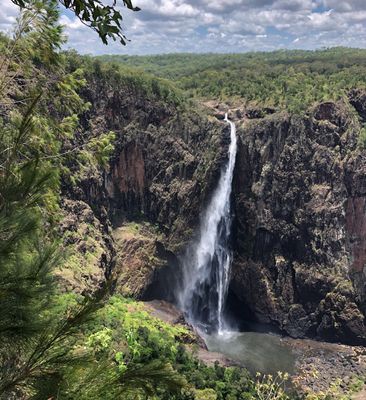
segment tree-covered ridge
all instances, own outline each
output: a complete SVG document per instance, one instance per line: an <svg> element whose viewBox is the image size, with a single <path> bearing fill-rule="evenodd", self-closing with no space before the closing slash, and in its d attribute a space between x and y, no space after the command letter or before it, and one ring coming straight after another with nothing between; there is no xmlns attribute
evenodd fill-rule
<svg viewBox="0 0 366 400"><path fill-rule="evenodd" d="M140 93L149 98L157 101L161 101L178 106L184 102L184 97L182 91L178 88L169 80L164 78L157 78L152 74L139 70L132 66L119 65L118 63L104 63L97 58L93 58L89 56L82 56L73 51L63 53L66 57L68 68L72 71L78 68L83 68L85 72L85 77L94 77L103 81L107 81L112 88L115 85L122 85L128 93Z"/></svg>
<svg viewBox="0 0 366 400"><path fill-rule="evenodd" d="M363 88L366 84L366 50L345 48L332 48L327 50L307 51L298 50L290 51L260 52L240 54L173 54L153 56L101 56L100 59L137 67L156 76L163 77L174 81L176 85L194 97L211 98L224 100L237 98L247 103L279 108L299 113L316 102L339 99L354 87Z"/></svg>

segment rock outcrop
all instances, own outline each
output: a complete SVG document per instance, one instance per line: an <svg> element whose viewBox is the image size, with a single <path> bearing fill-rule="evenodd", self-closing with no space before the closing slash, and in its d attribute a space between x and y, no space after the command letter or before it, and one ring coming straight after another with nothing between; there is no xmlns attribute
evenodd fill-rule
<svg viewBox="0 0 366 400"><path fill-rule="evenodd" d="M105 282L106 276L110 275L114 257L114 243L106 226L96 217L91 207L86 202L64 198L61 203L62 211L62 219L59 228L60 233L63 237L63 246L65 259L61 266L56 270L56 277L60 280L61 286L65 289L78 293L89 293L94 291L98 288Z"/></svg>
<svg viewBox="0 0 366 400"><path fill-rule="evenodd" d="M233 267L232 290L245 307L249 308L259 321L277 325L280 329L294 337L314 337L322 339L352 343L366 343L365 312L365 267L366 243L365 239L366 221L366 154L357 147L357 143L360 126L348 103L343 102L319 104L304 118L290 116L286 114L274 114L259 120L245 122L239 131L240 139L234 187L237 222L236 240L237 244L235 261Z"/></svg>

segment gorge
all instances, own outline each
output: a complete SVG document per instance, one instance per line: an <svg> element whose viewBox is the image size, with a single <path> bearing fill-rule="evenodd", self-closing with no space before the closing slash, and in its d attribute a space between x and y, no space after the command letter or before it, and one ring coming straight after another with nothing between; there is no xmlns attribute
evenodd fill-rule
<svg viewBox="0 0 366 400"><path fill-rule="evenodd" d="M363 179L366 163L364 153L359 143L366 97L362 89L350 91L343 100L320 102L309 108L306 115L298 115L268 107L256 107L216 101L204 102L195 110L165 89L157 94L140 87L139 82L119 80L112 70L106 70L107 80L90 73L87 86L82 93L91 106L85 116L80 142L103 131L112 130L116 133L115 147L105 170L95 168L81 176L78 185L64 184L63 202L65 215L63 229L83 233L81 228L88 220L89 241L74 237L81 255L94 252L95 258L82 273L75 270L61 276L66 287L87 292L104 280L104 273L113 278L115 293L145 301L160 299L177 305L186 313L186 320L200 328L210 349L233 355L244 345L254 350L252 358L243 360L246 366L271 371L271 367L293 371L292 348L313 348L303 364L320 363L314 359L320 353L330 372L336 363L331 361L334 350L342 355L342 348L326 348L318 352L316 344L306 344L307 338L356 346L365 344L365 286L363 255L365 251L363 199L366 195ZM224 310L230 327L246 331L261 329L294 338L286 349L274 337L264 334L239 336L235 334L219 340L215 332L225 330ZM231 194L221 182L230 165L233 131L224 119L227 109L236 128L236 161L232 168ZM225 273L219 274L218 265L225 266L230 257L231 261L230 280L225 282ZM79 165L71 164L70 170L79 175ZM207 243L201 238L210 239L209 251L201 251ZM232 201L217 204L217 200L230 196ZM222 339L234 347L225 350ZM217 254L215 243L225 250ZM338 374L337 370L330 375L330 382ZM272 353L278 364L267 358ZM271 349L262 346L264 342L272 345ZM227 291L226 307L222 306ZM216 290L221 278L223 285ZM345 371L353 367L345 364Z"/></svg>
<svg viewBox="0 0 366 400"><path fill-rule="evenodd" d="M0 34L0 399L137 400L364 400L366 383L366 50L337 48L314 51L284 51L237 54L170 54L158 56L84 56L65 48L58 1L12 1L21 7L19 18L14 19L14 35ZM113 7L98 8L103 2L88 2L96 7L92 14L80 9L84 1L64 4L107 41L119 31L119 11L113 17L117 26L104 25Z"/></svg>
<svg viewBox="0 0 366 400"><path fill-rule="evenodd" d="M232 274L228 292L228 303L234 305L236 316L272 325L294 337L309 337L358 344L365 343L365 320L364 273L361 266L365 243L362 236L364 215L362 210L364 154L357 146L358 126L350 107L362 110L364 99L362 92L352 92L348 101L322 103L312 109L307 118L293 117L280 111L257 117L249 110L233 107L232 118L237 126L238 150L233 179L233 222L230 246L233 250ZM86 130L112 129L117 133L116 147L107 173L96 170L83 179L76 189L66 188L65 198L92 205L95 218L100 221L104 240L104 260L113 259L117 291L142 299L162 298L178 302L175 281L183 282L181 258L190 243L199 243L199 217L208 207L227 157L230 140L229 126L214 117L219 113L224 119L224 111L208 109L209 118L193 113L177 112L175 103L154 101L135 90L133 97L122 84L115 84L114 91L92 80L84 96L91 103ZM110 234L112 225L115 231L113 242ZM135 222L137 231L130 228Z"/></svg>

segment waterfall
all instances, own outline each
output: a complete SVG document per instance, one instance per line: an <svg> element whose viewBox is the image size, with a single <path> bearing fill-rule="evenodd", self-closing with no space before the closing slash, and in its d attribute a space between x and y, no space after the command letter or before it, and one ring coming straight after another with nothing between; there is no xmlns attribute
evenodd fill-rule
<svg viewBox="0 0 366 400"><path fill-rule="evenodd" d="M180 306L192 324L208 330L218 330L219 334L225 329L224 308L227 295L230 276L230 270L232 259L232 255L229 243L232 222L230 202L232 183L237 147L236 129L234 123L229 120L226 113L225 121L230 124L231 131L230 136L231 140L228 152L228 162L222 170L217 187L201 221L199 238L197 242L189 248L183 262L184 266L182 288L180 295Z"/></svg>

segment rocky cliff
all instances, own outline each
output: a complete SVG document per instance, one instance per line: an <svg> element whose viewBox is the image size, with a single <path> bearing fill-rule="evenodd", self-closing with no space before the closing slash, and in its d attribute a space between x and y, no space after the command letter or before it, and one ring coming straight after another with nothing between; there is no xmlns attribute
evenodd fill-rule
<svg viewBox="0 0 366 400"><path fill-rule="evenodd" d="M233 267L232 290L242 303L242 307L247 307L259 321L276 325L282 330L295 337L309 336L334 341L353 343L364 343L366 338L365 315L365 277L366 167L366 155L357 145L360 128L358 117L347 100L336 103L324 103L317 106L304 117L291 117L286 114L273 114L261 119L239 122L240 148L238 153L234 189L237 221L236 244L236 257ZM360 110L363 104L354 92L350 101Z"/></svg>
<svg viewBox="0 0 366 400"><path fill-rule="evenodd" d="M235 256L230 293L236 300L236 312L244 316L250 315L258 321L273 324L294 337L309 337L353 343L366 343L365 317L366 201L366 155L357 145L361 119L365 117L366 101L363 92L353 91L349 101L320 104L303 117L293 117L273 110L258 112L239 110L234 115L238 129L239 145L234 181L233 200L235 212L234 239ZM174 300L174 280L179 279L180 267L179 258L188 242L194 239L200 216L215 186L221 167L225 161L229 132L226 124L195 110L185 102L180 102L159 90L147 91L138 82L118 79L114 76L102 80L93 74L83 95L91 104L91 110L84 114L81 139L112 129L116 134L115 150L106 169L97 168L82 176L76 187L71 188L65 179L64 190L65 209L76 230L81 226L102 242L102 249L94 252L94 280L87 274L89 282L101 281L104 275L114 274L117 291L140 298L162 297ZM100 234L84 226L85 215Z"/></svg>
<svg viewBox="0 0 366 400"><path fill-rule="evenodd" d="M85 285L85 281L100 281L104 278L100 270L113 275L116 281L116 290L135 297L152 297L157 287L149 285L166 278L168 272L160 273L166 266L174 271L179 270L179 261L177 257L194 236L200 215L216 183L220 168L226 159L226 148L230 135L226 125L213 118L209 118L175 93L165 82L121 76L119 72L108 70L108 76L90 75L88 85L82 95L91 105L90 110L82 116L82 129L77 138L79 148L89 137L98 137L102 132L114 131L116 135L113 153L106 169L94 166L86 169L73 161L69 167L71 174L78 177L77 185L71 185L68 176L64 177L63 192L65 212L69 220L73 220L75 225L84 223L83 212L78 212L81 204L92 209L99 225L98 230L109 237L108 247L103 241L101 249L96 249L94 259L94 279L79 271L67 280L73 288L76 281L82 281L83 290L92 289L93 284ZM159 289L172 299L173 293L160 285ZM79 236L79 240L74 239L78 248L86 241ZM77 212L73 219L70 208ZM68 277L76 271L62 274ZM109 260L107 269L104 260ZM78 208L72 203L77 202Z"/></svg>

